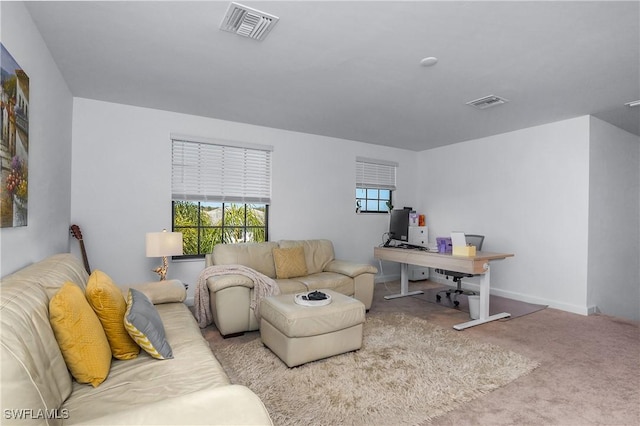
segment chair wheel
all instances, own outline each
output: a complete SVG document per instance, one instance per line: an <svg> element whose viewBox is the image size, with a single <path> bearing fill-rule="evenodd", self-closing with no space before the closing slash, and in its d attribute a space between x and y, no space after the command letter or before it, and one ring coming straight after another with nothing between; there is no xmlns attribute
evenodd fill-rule
<svg viewBox="0 0 640 426"><path fill-rule="evenodd" d="M446 297L449 298L450 298L451 293L450 292L446 292Z"/></svg>
<svg viewBox="0 0 640 426"><path fill-rule="evenodd" d="M455 307L458 307L459 305L459 301L455 301L453 302Z"/></svg>
<svg viewBox="0 0 640 426"><path fill-rule="evenodd" d="M441 300L441 296L440 295L436 295L436 299L439 303Z"/></svg>

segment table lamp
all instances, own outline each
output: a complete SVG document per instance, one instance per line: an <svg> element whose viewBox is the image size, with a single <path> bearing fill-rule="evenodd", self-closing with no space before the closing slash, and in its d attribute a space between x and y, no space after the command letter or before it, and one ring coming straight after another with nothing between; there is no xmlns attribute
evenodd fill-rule
<svg viewBox="0 0 640 426"><path fill-rule="evenodd" d="M166 279L166 275L168 267L168 263L167 256L179 255L183 255L183 244L182 233L178 232L167 232L165 228L162 232L152 232L146 234L146 257L162 257L162 266L155 269L153 271L159 274L161 281Z"/></svg>

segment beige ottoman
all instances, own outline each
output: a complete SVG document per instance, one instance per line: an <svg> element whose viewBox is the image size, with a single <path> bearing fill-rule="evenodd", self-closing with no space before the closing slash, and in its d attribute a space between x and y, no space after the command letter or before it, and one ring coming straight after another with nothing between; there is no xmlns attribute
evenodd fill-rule
<svg viewBox="0 0 640 426"><path fill-rule="evenodd" d="M319 290L331 296L333 302L324 306L305 306L294 303L294 293L264 298L260 304L261 323L260 330L262 342L290 367L351 351L360 349L362 345L363 325L365 318L365 305L358 300L330 290Z"/></svg>

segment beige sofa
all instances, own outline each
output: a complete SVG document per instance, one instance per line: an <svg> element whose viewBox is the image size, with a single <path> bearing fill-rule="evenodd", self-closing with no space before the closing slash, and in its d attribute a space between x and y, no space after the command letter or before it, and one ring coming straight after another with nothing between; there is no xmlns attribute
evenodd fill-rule
<svg viewBox="0 0 640 426"><path fill-rule="evenodd" d="M374 287L374 277L378 270L374 266L335 259L333 244L330 240L322 239L312 240L283 240L276 242L226 244L217 244L211 253L206 256L206 266L219 265L245 265L275 280L282 294L297 293L321 289L329 289L360 300L367 310L371 307ZM259 329L259 322L250 306L254 283L247 276L231 274L207 278L210 306L214 322L221 334L227 337ZM303 247L306 269L306 275L289 278L278 278L276 263L274 259L274 249L290 249L296 247Z"/></svg>
<svg viewBox="0 0 640 426"><path fill-rule="evenodd" d="M240 425L273 424L260 399L246 387L232 384L202 336L193 316L184 304L185 290L178 280L150 283L139 288L155 305L166 331L166 338L173 350L173 359L153 359L143 350L136 358L125 360L112 359L107 378L96 387L75 381L68 370L51 326L49 316L49 301L65 282L71 281L84 290L88 277L81 262L71 254L58 254L36 263L2 279L0 283L1 389L2 424L52 424L150 425L169 424L209 424Z"/></svg>

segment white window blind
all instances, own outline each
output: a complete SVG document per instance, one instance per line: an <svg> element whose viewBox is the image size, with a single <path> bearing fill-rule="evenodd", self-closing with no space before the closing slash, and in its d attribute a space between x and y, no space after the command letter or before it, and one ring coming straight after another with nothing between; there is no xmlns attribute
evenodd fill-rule
<svg viewBox="0 0 640 426"><path fill-rule="evenodd" d="M383 160L370 159L361 157L356 157L356 187L361 188L371 188L396 190L396 169L399 165L394 162Z"/></svg>
<svg viewBox="0 0 640 426"><path fill-rule="evenodd" d="M270 204L271 195L271 159L272 147L268 146L246 144L172 135L172 200L260 203Z"/></svg>

